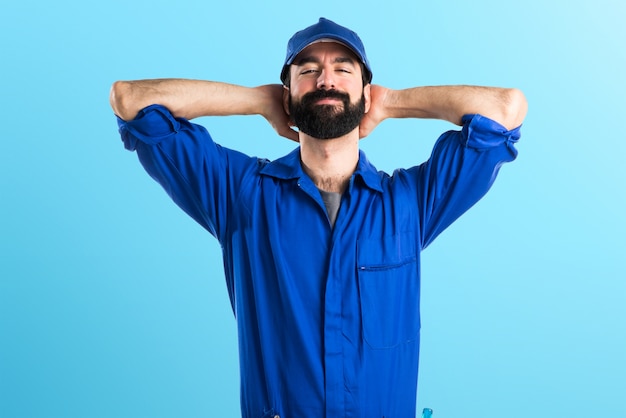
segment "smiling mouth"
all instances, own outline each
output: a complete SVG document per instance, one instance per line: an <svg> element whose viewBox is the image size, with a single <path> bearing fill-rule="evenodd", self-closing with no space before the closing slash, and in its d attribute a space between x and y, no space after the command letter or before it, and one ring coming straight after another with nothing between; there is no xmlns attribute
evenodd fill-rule
<svg viewBox="0 0 626 418"><path fill-rule="evenodd" d="M320 105L331 105L343 103L341 102L343 101L337 98L328 97L326 98L322 98L316 101L315 104Z"/></svg>

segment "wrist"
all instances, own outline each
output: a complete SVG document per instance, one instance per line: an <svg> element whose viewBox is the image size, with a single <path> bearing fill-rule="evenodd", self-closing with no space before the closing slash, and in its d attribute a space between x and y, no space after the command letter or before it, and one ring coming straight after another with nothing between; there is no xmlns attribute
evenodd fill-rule
<svg viewBox="0 0 626 418"><path fill-rule="evenodd" d="M281 84L269 84L267 85L263 85L253 88L254 94L254 98L250 102L251 108L250 114L257 114L268 118L279 104L282 108L284 88Z"/></svg>

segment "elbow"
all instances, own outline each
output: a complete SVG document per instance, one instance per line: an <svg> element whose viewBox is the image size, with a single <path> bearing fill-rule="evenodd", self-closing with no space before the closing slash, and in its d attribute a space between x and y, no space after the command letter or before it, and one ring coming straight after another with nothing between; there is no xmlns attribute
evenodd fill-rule
<svg viewBox="0 0 626 418"><path fill-rule="evenodd" d="M126 121L131 120L135 117L137 112L129 108L130 96L131 83L124 81L117 81L111 86L109 101L114 112L117 116Z"/></svg>
<svg viewBox="0 0 626 418"><path fill-rule="evenodd" d="M503 104L504 102L503 111L503 125L510 130L519 127L523 122L526 116L528 108L528 104L524 94L521 90L513 88L504 90L504 96Z"/></svg>

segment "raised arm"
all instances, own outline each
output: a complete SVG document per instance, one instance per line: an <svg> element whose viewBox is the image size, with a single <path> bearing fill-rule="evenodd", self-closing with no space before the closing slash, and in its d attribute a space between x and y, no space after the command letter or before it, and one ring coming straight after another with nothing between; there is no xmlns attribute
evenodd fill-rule
<svg viewBox="0 0 626 418"><path fill-rule="evenodd" d="M113 84L110 95L110 104L116 114L121 118L128 121L133 119L141 109L153 104L159 104L165 106L174 116L189 119L206 116L251 115L257 114L265 117L272 126L280 135L292 140L297 140L297 134L290 126L290 120L282 105L283 89L282 85L267 85L251 88L224 83L201 80L179 79L153 79L155 80L118 81Z"/></svg>
<svg viewBox="0 0 626 418"><path fill-rule="evenodd" d="M394 90L372 84L371 90L372 104L370 110L361 124L361 137L366 136L374 129L377 124L388 118L425 118L446 120L461 126L462 117L467 114L480 114L499 123L508 129L516 128L523 122L527 111L527 102L522 92L518 89L472 86L446 86L418 87L401 90Z"/></svg>

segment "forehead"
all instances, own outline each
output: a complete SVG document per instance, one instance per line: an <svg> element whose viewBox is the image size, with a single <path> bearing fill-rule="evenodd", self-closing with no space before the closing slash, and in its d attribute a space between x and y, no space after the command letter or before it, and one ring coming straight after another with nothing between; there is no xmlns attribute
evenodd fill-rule
<svg viewBox="0 0 626 418"><path fill-rule="evenodd" d="M325 58L346 58L354 61L354 64L358 64L359 60L352 50L340 43L331 40L327 41L321 41L313 43L302 50L293 61L293 64L298 65L303 61L319 60L320 61Z"/></svg>

